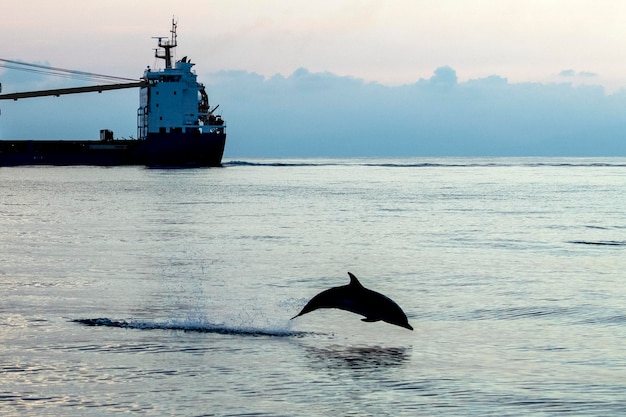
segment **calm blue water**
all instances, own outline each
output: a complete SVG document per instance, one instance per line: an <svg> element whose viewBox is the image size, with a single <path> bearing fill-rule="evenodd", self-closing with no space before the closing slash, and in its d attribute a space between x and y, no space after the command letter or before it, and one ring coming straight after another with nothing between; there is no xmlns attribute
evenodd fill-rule
<svg viewBox="0 0 626 417"><path fill-rule="evenodd" d="M189 416L222 415L294 416L363 415L424 416L623 415L626 411L626 159L471 159L232 161L222 169L154 170L141 168L47 167L0 168L0 416L96 416L121 414ZM394 299L406 311L415 332L382 323L363 323L356 314L323 309L289 321L316 292L348 282L347 270L357 275L363 284Z"/></svg>

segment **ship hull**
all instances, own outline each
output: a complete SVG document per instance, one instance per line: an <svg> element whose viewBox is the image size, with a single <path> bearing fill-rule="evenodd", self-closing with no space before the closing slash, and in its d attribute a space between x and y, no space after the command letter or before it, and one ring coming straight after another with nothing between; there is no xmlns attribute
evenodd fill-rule
<svg viewBox="0 0 626 417"><path fill-rule="evenodd" d="M195 132L172 132L160 134L148 134L145 140L80 141L51 140L43 141L28 140L24 141L0 141L0 166L45 165L67 166L76 165L110 166L137 165L171 167L220 167L225 144L226 135L222 132L201 133Z"/></svg>
<svg viewBox="0 0 626 417"><path fill-rule="evenodd" d="M196 130L184 132L148 133L145 140L135 151L136 158L142 161L142 165L155 166L182 166L215 167L220 166L225 146L226 134L221 130L208 133L202 133Z"/></svg>

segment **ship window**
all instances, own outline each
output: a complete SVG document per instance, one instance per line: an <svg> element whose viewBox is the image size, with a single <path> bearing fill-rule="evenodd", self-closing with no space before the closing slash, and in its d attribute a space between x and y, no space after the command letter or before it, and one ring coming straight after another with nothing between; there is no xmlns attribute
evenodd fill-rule
<svg viewBox="0 0 626 417"><path fill-rule="evenodd" d="M157 102L155 105L158 109L159 105Z"/></svg>
<svg viewBox="0 0 626 417"><path fill-rule="evenodd" d="M181 77L180 75L162 75L159 77L159 81L166 82L176 82L180 81Z"/></svg>
<svg viewBox="0 0 626 417"><path fill-rule="evenodd" d="M175 91L172 93L175 95L178 93Z"/></svg>
<svg viewBox="0 0 626 417"><path fill-rule="evenodd" d="M161 117L160 115L159 120L162 121L163 119L162 115Z"/></svg>

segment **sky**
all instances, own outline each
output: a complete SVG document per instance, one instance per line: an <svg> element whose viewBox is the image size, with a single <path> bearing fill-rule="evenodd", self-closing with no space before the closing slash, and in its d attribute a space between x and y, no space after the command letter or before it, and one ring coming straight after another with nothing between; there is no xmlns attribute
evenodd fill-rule
<svg viewBox="0 0 626 417"><path fill-rule="evenodd" d="M347 0L253 0L110 1L24 0L3 7L1 58L127 77L139 78L147 65L155 67L153 36L168 36L172 15L178 20L178 57L189 56L214 105L218 103L228 126L226 157L377 156L490 156L495 155L626 156L626 3L622 0L385 0L369 1ZM101 128L112 128L118 137L136 136L137 90L0 102L0 139L96 139ZM3 93L74 85L72 81L0 68Z"/></svg>

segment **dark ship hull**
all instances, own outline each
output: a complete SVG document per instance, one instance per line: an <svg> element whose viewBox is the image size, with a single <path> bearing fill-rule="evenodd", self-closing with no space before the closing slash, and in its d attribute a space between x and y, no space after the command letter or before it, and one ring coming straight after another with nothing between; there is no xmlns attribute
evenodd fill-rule
<svg viewBox="0 0 626 417"><path fill-rule="evenodd" d="M189 132L148 133L147 138L134 150L134 157L139 160L142 165L155 166L181 166L220 167L225 145L226 135L222 129L213 132L203 133L193 130Z"/></svg>
<svg viewBox="0 0 626 417"><path fill-rule="evenodd" d="M105 143L97 141L25 140L18 141L0 141L0 166L41 165L87 165L106 166L140 164L134 157L134 153L141 143L137 140L116 141Z"/></svg>
<svg viewBox="0 0 626 417"><path fill-rule="evenodd" d="M227 135L222 131L203 133L193 131L187 132L149 133L145 140L116 140L102 141L88 140L82 141L44 140L0 141L0 167L28 165L54 165L59 166L80 165L103 166L140 165L159 167L220 167Z"/></svg>

